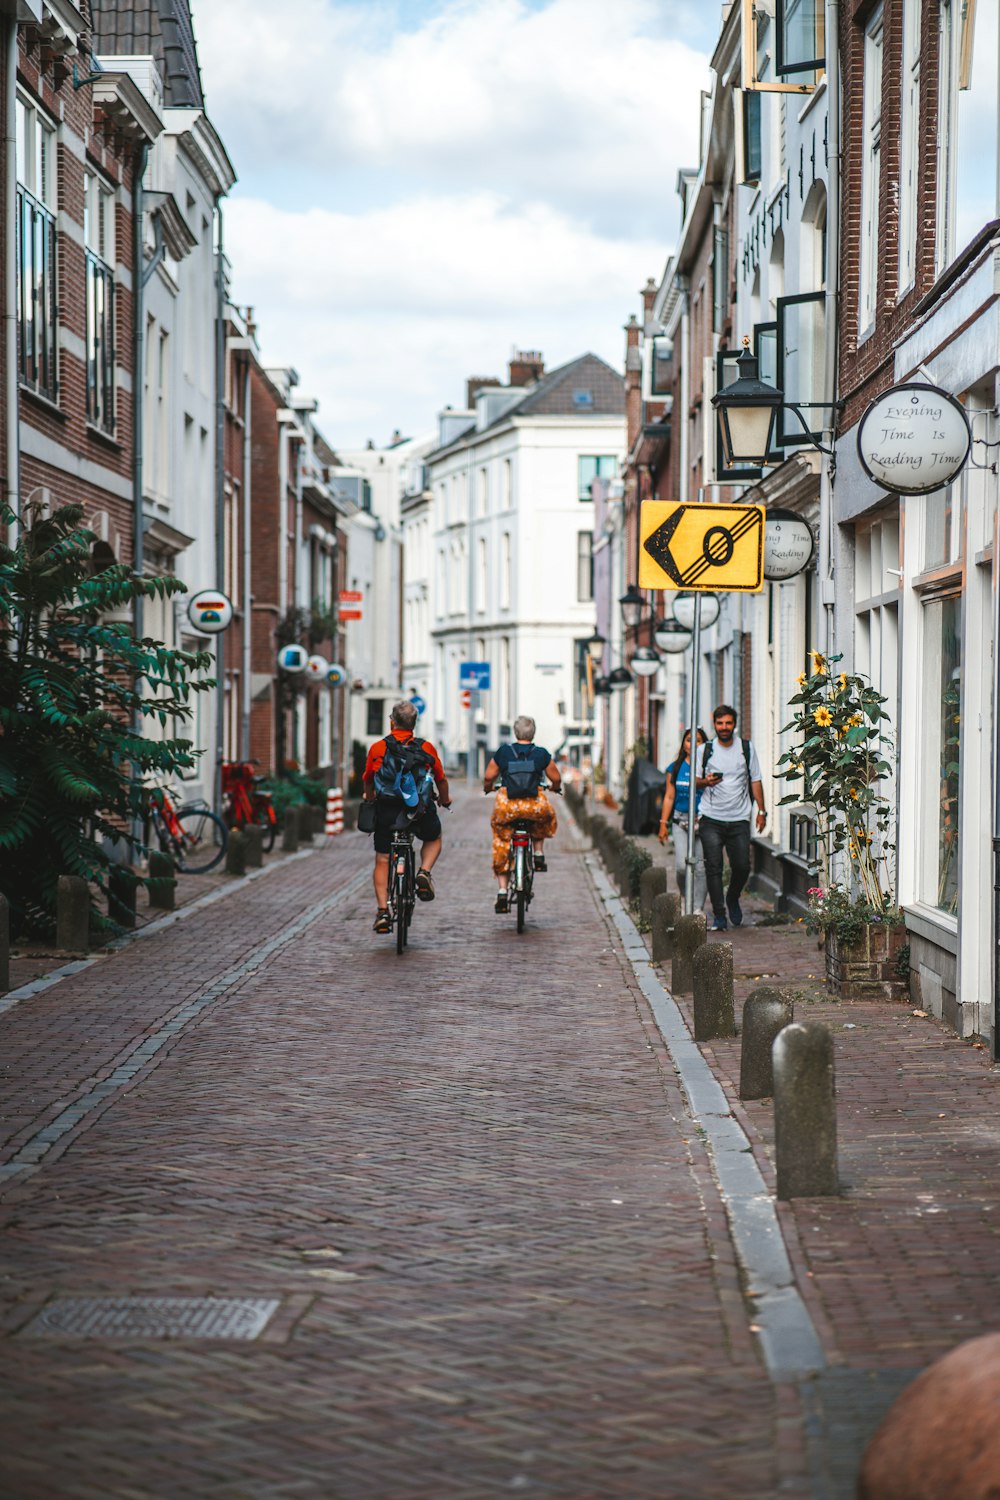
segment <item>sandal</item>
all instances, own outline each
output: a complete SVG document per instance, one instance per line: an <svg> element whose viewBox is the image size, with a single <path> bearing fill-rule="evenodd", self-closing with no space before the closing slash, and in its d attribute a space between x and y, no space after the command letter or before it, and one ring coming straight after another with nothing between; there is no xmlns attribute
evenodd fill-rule
<svg viewBox="0 0 1000 1500"><path fill-rule="evenodd" d="M378 933L390 933L392 925L388 909L379 909L373 926L373 930Z"/></svg>
<svg viewBox="0 0 1000 1500"><path fill-rule="evenodd" d="M435 897L435 892L430 872L420 868L415 878L416 894L418 899L424 902L434 901Z"/></svg>
<svg viewBox="0 0 1000 1500"><path fill-rule="evenodd" d="M506 914L509 910L509 900L507 891L500 891L497 895L495 905L495 912L498 914Z"/></svg>
<svg viewBox="0 0 1000 1500"><path fill-rule="evenodd" d="M547 873L547 864L545 854L534 855L533 862L533 868L535 872Z"/></svg>

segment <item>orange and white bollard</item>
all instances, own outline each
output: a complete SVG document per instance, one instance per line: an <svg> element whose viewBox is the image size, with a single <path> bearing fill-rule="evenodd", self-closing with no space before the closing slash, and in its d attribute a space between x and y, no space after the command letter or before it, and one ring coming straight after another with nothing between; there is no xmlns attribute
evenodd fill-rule
<svg viewBox="0 0 1000 1500"><path fill-rule="evenodd" d="M325 822L325 836L329 837L343 832L344 828L343 805L343 794L341 788L332 788L327 791Z"/></svg>

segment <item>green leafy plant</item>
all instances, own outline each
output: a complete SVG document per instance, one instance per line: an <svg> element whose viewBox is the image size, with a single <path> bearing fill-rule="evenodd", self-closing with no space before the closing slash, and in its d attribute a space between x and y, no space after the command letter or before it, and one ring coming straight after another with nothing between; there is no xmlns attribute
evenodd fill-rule
<svg viewBox="0 0 1000 1500"><path fill-rule="evenodd" d="M0 542L0 869L17 930L47 935L52 929L58 876L75 875L105 889L116 845L132 852L139 847L133 831L146 821L153 785L195 765L196 753L187 739L144 736L142 725L154 720L160 732L190 716L189 694L215 686L201 675L212 663L211 653L174 651L154 639L134 639L131 624L115 618L138 597L166 598L185 589L176 578L138 579L122 564L94 573L90 554L95 536L83 526L83 506L68 505L47 516L39 507L26 507L14 548ZM4 507L0 521L4 528L15 519Z"/></svg>
<svg viewBox="0 0 1000 1500"><path fill-rule="evenodd" d="M841 657L827 658L812 651L812 671L799 676L799 691L789 700L795 716L783 729L798 733L801 742L779 758L779 771L785 781L797 785L797 790L781 798L781 805L804 802L815 807L822 877L828 883L836 855L846 852L863 903L873 912L883 914L892 908L892 857L895 850L889 836L891 807L884 788L892 773L885 707L886 700L862 675L832 672Z"/></svg>
<svg viewBox="0 0 1000 1500"><path fill-rule="evenodd" d="M270 792L272 801L279 823L283 824L285 815L290 806L306 803L315 806L325 806L326 790L325 784L310 777L299 771L287 770L279 776L267 778L262 784L263 788Z"/></svg>
<svg viewBox="0 0 1000 1500"><path fill-rule="evenodd" d="M893 906L873 907L867 900L854 897L850 891L836 883L826 888L815 887L808 890L808 906L806 920L808 930L822 934L833 933L841 944L852 946L861 941L868 926L881 923L887 926L899 926L904 920L902 912Z"/></svg>
<svg viewBox="0 0 1000 1500"><path fill-rule="evenodd" d="M651 867L653 863L652 857L647 850L627 836L623 841L622 855L627 878L629 899L634 902L640 900L641 876L644 870Z"/></svg>

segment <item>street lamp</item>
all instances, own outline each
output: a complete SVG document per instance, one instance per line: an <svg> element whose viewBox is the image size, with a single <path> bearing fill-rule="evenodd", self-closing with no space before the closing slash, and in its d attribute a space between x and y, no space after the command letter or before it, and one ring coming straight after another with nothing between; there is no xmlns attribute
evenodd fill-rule
<svg viewBox="0 0 1000 1500"><path fill-rule="evenodd" d="M586 641L586 649L591 663L595 668L600 666L603 660L606 641L596 627L593 633Z"/></svg>
<svg viewBox="0 0 1000 1500"><path fill-rule="evenodd" d="M667 654L679 654L688 649L692 639L690 629L674 618L662 618L654 626L653 637L657 650Z"/></svg>
<svg viewBox="0 0 1000 1500"><path fill-rule="evenodd" d="M758 378L758 358L750 351L749 338L744 337L743 350L737 361L738 378L711 399L718 414L726 468L762 467L768 464L776 415L783 402L781 391Z"/></svg>
<svg viewBox="0 0 1000 1500"><path fill-rule="evenodd" d="M654 676L660 667L660 659L656 650L648 646L639 646L633 653L631 659L631 670L638 676L644 678L650 678Z"/></svg>
<svg viewBox="0 0 1000 1500"><path fill-rule="evenodd" d="M646 609L646 600L635 584L630 584L626 592L619 601L623 619L626 629L633 629L638 626Z"/></svg>
<svg viewBox="0 0 1000 1500"><path fill-rule="evenodd" d="M615 692L622 692L630 686L633 680L631 672L624 666L618 666L612 670L607 679L611 690Z"/></svg>
<svg viewBox="0 0 1000 1500"><path fill-rule="evenodd" d="M609 677L605 676L600 676L594 681L593 691L595 696L608 697L612 695L613 689Z"/></svg>
<svg viewBox="0 0 1000 1500"><path fill-rule="evenodd" d="M696 606L696 601L700 596L701 604L701 626L708 629L717 621L720 611L720 603L717 594L707 592L696 595L690 591L675 594L673 601L673 617L686 632L692 632Z"/></svg>

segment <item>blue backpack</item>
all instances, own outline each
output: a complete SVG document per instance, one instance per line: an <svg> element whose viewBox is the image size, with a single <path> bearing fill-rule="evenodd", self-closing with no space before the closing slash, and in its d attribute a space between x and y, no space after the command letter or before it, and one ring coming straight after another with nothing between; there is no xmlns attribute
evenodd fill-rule
<svg viewBox="0 0 1000 1500"><path fill-rule="evenodd" d="M424 741L414 738L402 743L391 734L386 736L384 757L374 777L374 787L378 798L401 804L414 817L427 808L433 800L434 787L433 760L424 748Z"/></svg>

